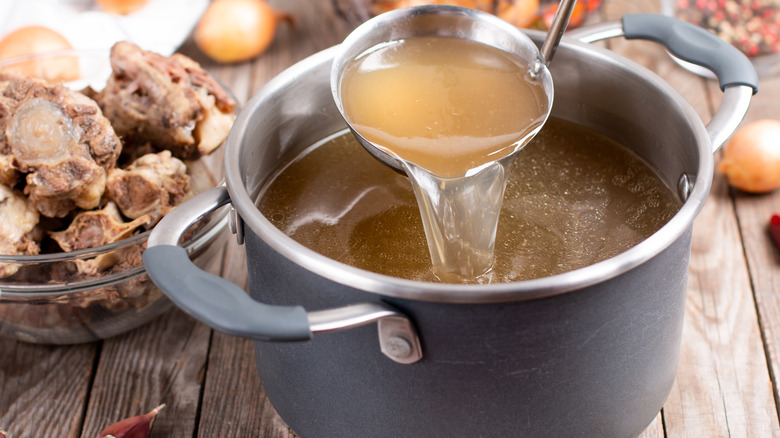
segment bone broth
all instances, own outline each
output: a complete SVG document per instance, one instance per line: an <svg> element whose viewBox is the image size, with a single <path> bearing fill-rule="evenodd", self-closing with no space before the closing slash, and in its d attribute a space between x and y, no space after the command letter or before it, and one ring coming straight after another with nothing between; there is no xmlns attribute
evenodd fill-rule
<svg viewBox="0 0 780 438"><path fill-rule="evenodd" d="M436 274L441 280L470 282L487 273L492 267L496 228L512 154L527 143L543 124L549 111L548 97L541 81L529 75L529 66L514 56L491 46L458 38L434 37L415 37L379 45L360 56L347 66L341 81L341 94L345 116L358 133L384 151L400 159L412 183L422 217L431 260Z"/></svg>
<svg viewBox="0 0 780 438"><path fill-rule="evenodd" d="M540 127L547 112L547 99L541 83L530 78L527 66L502 50L483 44L462 39L439 37L415 37L385 45L359 58L347 67L341 83L342 98L345 115L355 129L374 144L441 177L459 177L484 164L498 159L514 151L516 146Z"/></svg>
<svg viewBox="0 0 780 438"><path fill-rule="evenodd" d="M666 223L680 208L680 202L649 166L625 147L602 135L572 123L552 119L518 155L509 177L497 231L494 265L490 272L471 282L509 282L549 276L584 267L621 253L648 237ZM265 185L258 202L259 209L274 225L300 243L328 257L363 269L396 277L426 281L441 281L433 272L417 203L409 180L381 164L363 150L348 132L312 146L285 167Z"/></svg>

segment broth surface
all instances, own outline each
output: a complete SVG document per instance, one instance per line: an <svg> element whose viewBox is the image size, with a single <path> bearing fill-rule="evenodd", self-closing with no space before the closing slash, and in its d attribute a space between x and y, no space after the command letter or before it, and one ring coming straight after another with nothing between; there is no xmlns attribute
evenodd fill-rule
<svg viewBox="0 0 780 438"><path fill-rule="evenodd" d="M518 155L510 174L498 225L493 266L489 273L479 278L479 282L510 282L549 276L584 267L616 255L644 240L666 223L682 206L675 195L645 163L627 148L598 133L569 122L550 119L536 137ZM409 180L381 164L366 152L350 134L346 133L305 151L267 183L258 201L258 208L274 225L300 243L332 259L367 270L392 276L423 281L439 281L433 272L419 211Z"/></svg>

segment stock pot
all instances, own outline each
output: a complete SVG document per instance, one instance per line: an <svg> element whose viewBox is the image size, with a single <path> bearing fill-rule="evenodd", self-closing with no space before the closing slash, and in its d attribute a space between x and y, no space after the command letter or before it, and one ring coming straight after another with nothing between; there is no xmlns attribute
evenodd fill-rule
<svg viewBox="0 0 780 438"><path fill-rule="evenodd" d="M293 241L265 219L255 206L260 188L277 169L312 143L346 128L332 100L328 83L336 46L297 63L267 84L242 110L228 138L225 157L226 186L206 192L174 210L153 231L143 259L150 277L179 307L217 330L254 339L257 365L268 398L288 425L302 437L355 437L636 436L655 418L669 393L676 373L680 347L692 224L708 194L713 172L713 154L741 122L758 81L746 57L707 32L673 19L654 15L627 15L620 21L578 31L563 39L551 68L556 92L552 116L570 120L610 136L647 160L684 202L678 213L655 234L624 253L585 268L545 278L505 284L471 285L438 284L398 279L365 271L330 260ZM714 70L725 93L722 105L707 127L673 88L644 67L607 50L583 43L614 36L648 39L663 43L674 55ZM226 204L231 204L231 228L246 249L250 294L225 280L197 270L176 242L189 225ZM478 11L440 7L391 12L440 14L446 20L470 19ZM524 31L538 45L544 39L542 32Z"/></svg>

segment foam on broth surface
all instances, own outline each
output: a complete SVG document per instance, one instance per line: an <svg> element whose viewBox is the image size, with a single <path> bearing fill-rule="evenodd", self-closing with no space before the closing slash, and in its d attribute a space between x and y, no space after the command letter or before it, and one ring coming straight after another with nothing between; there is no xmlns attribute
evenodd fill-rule
<svg viewBox="0 0 780 438"><path fill-rule="evenodd" d="M679 210L681 203L648 165L627 148L598 133L572 123L551 118L533 141L520 152L510 174L498 225L494 264L489 273L475 280L479 282L509 282L549 276L584 267L616 255L634 246L658 230ZM381 164L366 152L350 134L345 134L308 149L268 182L258 201L259 210L281 230L302 244L332 259L367 270L396 277L426 281L440 281L433 273L419 211L409 180Z"/></svg>

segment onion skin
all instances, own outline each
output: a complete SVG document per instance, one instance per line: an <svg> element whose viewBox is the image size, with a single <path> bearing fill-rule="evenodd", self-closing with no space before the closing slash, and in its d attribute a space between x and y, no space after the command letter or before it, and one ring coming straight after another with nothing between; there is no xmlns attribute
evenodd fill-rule
<svg viewBox="0 0 780 438"><path fill-rule="evenodd" d="M69 41L59 33L47 27L41 26L26 26L17 29L4 36L0 41L0 60L6 60L22 56L35 55L50 52L74 49ZM59 56L55 57L25 60L8 66L7 70L22 76L41 78L52 82L67 81L76 79L80 76L78 60L73 56Z"/></svg>
<svg viewBox="0 0 780 438"><path fill-rule="evenodd" d="M292 23L292 16L278 13L266 2L262 0L215 0L208 7L201 18L194 32L195 43L202 52L215 61L223 63L234 63L249 60L263 53L273 41L279 21L284 20Z"/></svg>
<svg viewBox="0 0 780 438"><path fill-rule="evenodd" d="M766 119L753 122L741 128L731 137L726 146L723 157L718 166L718 170L726 176L730 185L746 192L759 194L770 192L780 187L780 121Z"/></svg>

